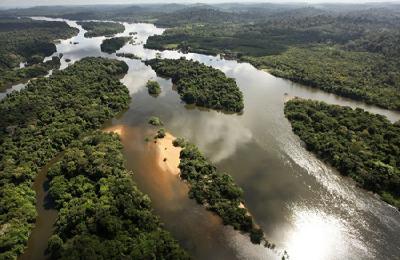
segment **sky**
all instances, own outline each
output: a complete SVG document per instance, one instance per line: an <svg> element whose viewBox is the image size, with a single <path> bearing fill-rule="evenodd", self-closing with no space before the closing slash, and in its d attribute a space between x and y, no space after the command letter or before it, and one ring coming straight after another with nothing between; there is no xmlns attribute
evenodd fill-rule
<svg viewBox="0 0 400 260"><path fill-rule="evenodd" d="M236 2L244 3L263 2L271 2L275 3L290 2L313 3L356 3L379 2L400 2L400 0L288 0L284 1L278 0L264 0L266 1L258 0L204 0L66 0L4 0L0 0L0 6L5 7L23 7L41 5L71 5L94 4L128 4L151 3L165 3L169 2L174 3L193 3L197 2L206 3Z"/></svg>

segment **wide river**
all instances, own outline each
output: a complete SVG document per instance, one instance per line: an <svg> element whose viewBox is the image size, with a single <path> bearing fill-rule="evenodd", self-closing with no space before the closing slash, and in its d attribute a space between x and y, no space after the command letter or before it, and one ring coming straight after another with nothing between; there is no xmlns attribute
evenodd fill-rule
<svg viewBox="0 0 400 260"><path fill-rule="evenodd" d="M158 28L151 24L124 24L126 29L121 35L137 32L136 44L127 44L119 52L131 52L144 59L154 58L158 52L163 58L178 58L182 56L196 60L221 70L228 76L234 78L244 95L245 110L241 115L229 114L187 106L181 102L170 81L156 76L155 72L141 61L122 58L100 52L100 45L104 37L85 38L83 29L73 21L64 20L71 26L80 29L78 36L57 43L57 53L63 53L62 68L86 56L99 56L115 58L126 61L129 66L129 73L121 80L129 89L132 100L129 109L116 118L107 123L106 127L118 128L121 134L127 168L134 172L134 178L141 190L149 195L152 200L155 211L160 217L165 226L188 252L196 259L279 259L283 250L287 250L291 259L397 259L400 255L400 212L380 200L374 195L356 187L353 181L342 177L333 169L305 150L297 136L292 133L291 127L283 112L285 96L296 96L364 109L387 116L392 121L400 120L400 114L343 98L275 77L248 64L194 53L185 54L175 51L160 52L143 48L143 44L149 36L163 33L164 29ZM146 122L151 115L159 116L169 132L175 136L184 137L197 145L220 170L231 174L244 191L245 204L257 222L264 230L268 239L276 244L277 248L274 252L261 246L252 245L248 238L230 228L222 225L220 219L188 199L186 186L178 177L167 174L160 169L155 161L154 151L149 149L143 139L152 131ZM162 87L162 94L157 98L149 96L145 84L150 79L158 80ZM34 246L31 240L26 254L32 259L39 259L41 254L33 251L42 250L43 245ZM37 240L43 232L41 224L47 212L39 209L41 220L33 231ZM21 83L8 91L23 88ZM54 221L54 212L49 212L50 221ZM47 222L43 229L51 229ZM48 239L48 233L41 238ZM62 19L34 18L52 20ZM65 59L72 60L68 64Z"/></svg>

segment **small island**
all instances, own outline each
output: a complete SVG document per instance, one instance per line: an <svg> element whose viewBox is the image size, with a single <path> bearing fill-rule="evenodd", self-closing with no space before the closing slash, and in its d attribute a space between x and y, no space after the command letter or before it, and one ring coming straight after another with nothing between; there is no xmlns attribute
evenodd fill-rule
<svg viewBox="0 0 400 260"><path fill-rule="evenodd" d="M263 243L266 247L272 248L275 246L264 238L264 233L254 222L252 217L248 211L244 206L243 201L243 191L235 183L232 177L228 174L219 172L215 166L211 164L195 145L188 143L183 138L178 138L173 141L174 147L181 147L179 168L180 170L180 178L188 183L189 187L189 197L209 210L217 214L222 218L224 225L229 225L236 229L248 234L252 243L257 244Z"/></svg>
<svg viewBox="0 0 400 260"><path fill-rule="evenodd" d="M87 31L84 35L84 36L88 38L92 37L107 36L114 36L115 34L124 32L125 28L123 24L115 22L98 22L90 21L86 22L82 21L77 23L79 24L77 25L81 25L83 29Z"/></svg>
<svg viewBox="0 0 400 260"><path fill-rule="evenodd" d="M160 76L172 78L172 82L176 85L179 94L182 100L189 104L194 104L198 106L231 112L240 112L244 109L243 96L234 79L226 77L226 76L222 71L200 63L199 62L182 58L176 60L172 59L161 59L157 58L146 61L146 65L150 65L156 72Z"/></svg>
<svg viewBox="0 0 400 260"><path fill-rule="evenodd" d="M148 123L153 126L162 126L163 124L164 123L160 120L161 119L155 116L153 116L149 118Z"/></svg>
<svg viewBox="0 0 400 260"><path fill-rule="evenodd" d="M298 135L305 144L307 149L314 153L320 158L334 167L343 175L352 177L361 187L379 194L383 200L400 209L400 125L391 123L384 116L372 114L361 109L353 109L336 105L331 105L321 102L296 98L285 102L285 114L292 125L294 133Z"/></svg>
<svg viewBox="0 0 400 260"><path fill-rule="evenodd" d="M158 82L157 81L149 80L146 85L146 86L148 89L148 93L151 95L156 97L157 96L161 93L161 88Z"/></svg>
<svg viewBox="0 0 400 260"><path fill-rule="evenodd" d="M116 55L119 57L123 57L131 59L136 59L140 60L141 58L136 55L132 53L117 53Z"/></svg>
<svg viewBox="0 0 400 260"><path fill-rule="evenodd" d="M102 52L107 52L105 53L111 54L122 48L130 39L130 37L114 37L116 38L105 39L102 43L100 47Z"/></svg>

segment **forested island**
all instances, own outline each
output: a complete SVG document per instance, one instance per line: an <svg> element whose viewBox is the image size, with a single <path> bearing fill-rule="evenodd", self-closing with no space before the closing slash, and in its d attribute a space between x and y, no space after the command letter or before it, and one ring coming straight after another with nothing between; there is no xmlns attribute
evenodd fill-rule
<svg viewBox="0 0 400 260"><path fill-rule="evenodd" d="M132 179L131 174L123 167L124 159L121 151L122 146L117 135L98 132L94 132L77 141L73 142L65 152L61 161L54 165L49 171L50 185L49 194L55 201L55 206L59 211L58 219L55 225L55 234L49 239L49 251L53 259L168 259L172 260L189 259L188 255L180 247L168 232L164 230L158 218L153 214L149 197L139 191Z"/></svg>
<svg viewBox="0 0 400 260"><path fill-rule="evenodd" d="M103 40L103 41L100 47L101 47L101 51L104 52L111 54L122 48L131 38L132 37L114 37L116 38L112 38Z"/></svg>
<svg viewBox="0 0 400 260"><path fill-rule="evenodd" d="M96 22L92 21L86 22L81 21L77 23L82 26L83 29L87 31L84 36L89 38L91 37L95 37L104 36L111 37L115 35L116 34L124 32L125 28L123 24L115 22Z"/></svg>
<svg viewBox="0 0 400 260"><path fill-rule="evenodd" d="M283 9L262 9L258 12L243 11L235 14L229 11L203 8L194 8L160 16L156 24L172 27L160 35L151 36L145 46L159 50L176 49L213 55L222 54L226 57L249 62L260 69L265 69L274 75L350 98L390 109L400 110L400 45L398 28L400 17L394 5L393 10L373 8L360 11L348 11L344 8L337 10L333 7L329 8L292 8Z"/></svg>
<svg viewBox="0 0 400 260"><path fill-rule="evenodd" d="M59 65L59 61L55 60L43 63L44 57L49 56L56 51L56 47L53 42L58 39L64 39L72 36L78 32L75 28L71 28L64 22L59 22L37 21L27 18L18 19L14 17L0 17L0 24L0 92L10 86L19 82L23 82L35 77L46 75L49 69L56 69ZM18 68L21 62L27 62L25 68Z"/></svg>
<svg viewBox="0 0 400 260"><path fill-rule="evenodd" d="M243 96L234 79L226 77L226 76L223 72L219 70L192 60L188 60L184 58L176 59L154 59L146 61L146 65L150 65L156 72L160 76L171 78L173 83L176 85L178 92L182 100L189 104L196 104L194 105L230 112L240 112L244 109Z"/></svg>
<svg viewBox="0 0 400 260"><path fill-rule="evenodd" d="M393 124L381 115L375 115L358 108L353 109L336 105L329 105L323 102L298 99L293 99L285 104L285 114L291 123L294 132L305 142L307 149L313 152L319 157L337 169L343 175L352 177L361 187L379 194L383 200L400 209L400 123Z"/></svg>
<svg viewBox="0 0 400 260"><path fill-rule="evenodd" d="M146 84L146 88L148 89L148 93L151 95L156 97L157 96L161 93L161 88L158 82L157 81L149 80Z"/></svg>
<svg viewBox="0 0 400 260"><path fill-rule="evenodd" d="M140 60L141 58L136 55L132 53L117 53L116 55L119 57L123 57L131 59L136 59Z"/></svg>
<svg viewBox="0 0 400 260"><path fill-rule="evenodd" d="M127 72L128 68L126 64L120 61L97 58L85 58L64 70L55 72L52 76L31 81L25 89L12 93L0 102L0 202L2 209L0 213L1 227L0 259L13 259L23 252L36 217L35 201L36 203L35 193L32 189L32 184L39 169L67 147L73 141L88 132L99 127L102 123L127 107L130 99L127 88L119 81L119 77Z"/></svg>
<svg viewBox="0 0 400 260"><path fill-rule="evenodd" d="M218 215L222 218L224 225L231 225L235 230L239 230L250 235L251 242L257 244L263 242L266 247L274 246L264 239L263 231L255 225L252 217L243 205L243 190L237 186L231 176L225 173L220 172L204 157L196 146L187 142L180 138L174 140L174 146L179 146L183 148L180 154L180 162L179 166L180 172L179 176L189 184L189 197Z"/></svg>

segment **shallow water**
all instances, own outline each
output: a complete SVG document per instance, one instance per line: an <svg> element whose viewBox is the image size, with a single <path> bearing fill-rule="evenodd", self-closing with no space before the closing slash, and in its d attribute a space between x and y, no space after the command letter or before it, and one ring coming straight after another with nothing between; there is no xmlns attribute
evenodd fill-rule
<svg viewBox="0 0 400 260"><path fill-rule="evenodd" d="M291 259L396 259L400 254L400 214L396 209L381 201L374 195L356 187L352 181L341 176L304 149L298 137L293 134L289 123L283 113L285 94L324 101L330 103L362 108L372 112L385 115L392 121L400 120L400 113L386 110L292 83L256 69L249 64L198 54L184 54L174 51L165 51L160 54L165 58L176 58L185 56L219 69L236 80L244 95L245 109L242 115L230 115L215 111L190 107L181 102L178 94L173 89L171 81L157 77L154 71L139 60L118 58L127 62L130 72L121 80L129 89L132 99L129 109L108 123L108 127L117 126L123 130L121 135L127 167L135 172L134 178L140 189L150 195L155 209L165 226L196 259L278 259L282 250L287 250ZM143 139L151 134L147 121L151 115L159 116L173 135L186 138L197 145L221 170L231 174L244 191L245 203L257 222L264 230L268 238L279 247L276 252L251 244L248 238L222 225L220 219L187 198L187 186L176 177L167 175L155 165L155 153L148 149ZM67 21L70 25L80 29L79 35L57 44L57 53L63 53L62 68L68 67L67 58L72 63L86 56L99 56L117 58L115 54L110 55L100 52L100 44L105 37L83 38L84 30L74 22ZM160 34L164 31L150 24L125 24L126 31L119 35L127 35L131 32L138 32L138 42L145 42L149 35ZM128 44L118 52L131 52L144 59L154 58L157 51L144 49L142 44L134 45ZM156 79L162 86L162 94L157 98L148 95L145 83L150 79Z"/></svg>

